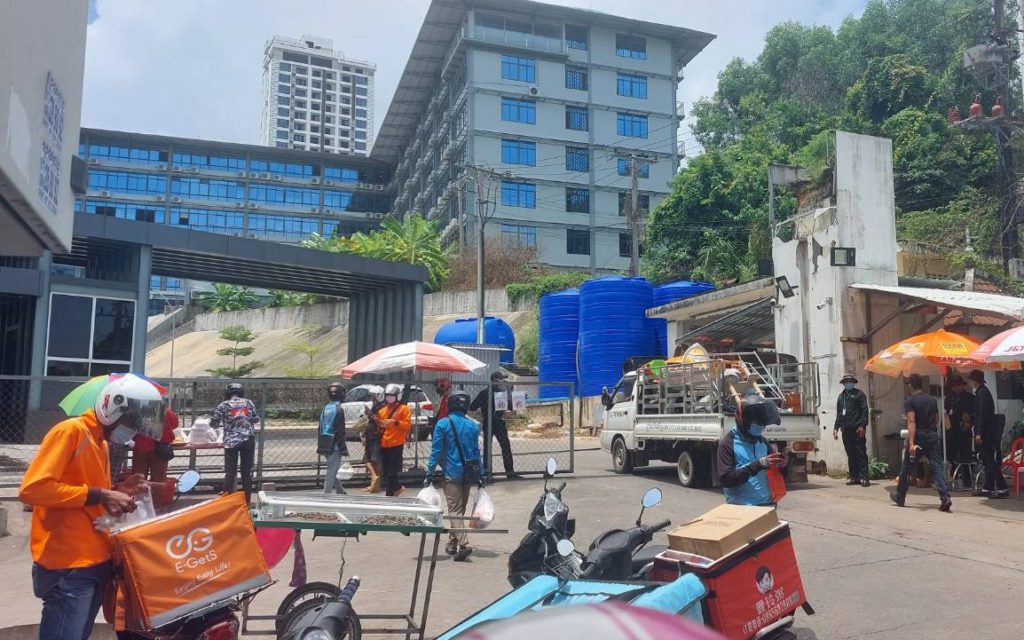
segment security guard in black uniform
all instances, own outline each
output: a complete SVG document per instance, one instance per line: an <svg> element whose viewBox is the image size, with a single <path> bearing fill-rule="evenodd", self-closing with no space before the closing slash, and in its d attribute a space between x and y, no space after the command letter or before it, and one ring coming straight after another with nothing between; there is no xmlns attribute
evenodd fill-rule
<svg viewBox="0 0 1024 640"><path fill-rule="evenodd" d="M838 439L841 430L844 446L847 454L850 477L848 485L860 484L864 487L870 487L869 463L866 447L866 431L869 421L869 411L866 395L856 387L858 380L851 374L846 374L840 381L844 388L838 397L836 418L834 426L834 438Z"/></svg>

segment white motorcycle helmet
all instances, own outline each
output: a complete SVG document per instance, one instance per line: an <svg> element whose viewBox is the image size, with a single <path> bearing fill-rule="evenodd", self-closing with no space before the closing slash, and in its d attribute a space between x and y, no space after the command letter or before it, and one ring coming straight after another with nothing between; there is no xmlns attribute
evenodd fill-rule
<svg viewBox="0 0 1024 640"><path fill-rule="evenodd" d="M159 439L163 431L164 408L159 390L151 383L130 373L109 382L101 391L95 403L95 413L100 423L106 426L110 426L116 423L133 431L137 434L155 439Z"/></svg>
<svg viewBox="0 0 1024 640"><path fill-rule="evenodd" d="M396 400L399 400L402 392L402 387L398 384L392 383L387 385L384 391L384 396L395 396Z"/></svg>

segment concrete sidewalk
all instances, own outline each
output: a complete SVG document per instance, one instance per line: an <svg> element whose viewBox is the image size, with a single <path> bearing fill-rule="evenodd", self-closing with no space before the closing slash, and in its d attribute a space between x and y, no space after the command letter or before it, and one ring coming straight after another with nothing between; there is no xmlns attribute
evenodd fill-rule
<svg viewBox="0 0 1024 640"><path fill-rule="evenodd" d="M888 503L889 482L865 488L815 476L810 483L793 487L780 508L780 516L790 521L806 589L818 615L810 617L798 613L797 635L804 640L903 639L911 634L932 639L972 637L1011 638L1021 637L1017 585L1024 584L1024 500L993 501L955 493L953 514L940 513L935 492L913 490L903 510ZM676 481L674 468L667 466L639 470L636 475L617 476L610 471L610 457L598 450L577 453L575 476L566 477L565 500L577 522L576 546L585 548L596 535L607 528L628 526L637 516L641 494L650 486L662 487L666 499L646 517L650 521L667 517L678 523L686 521L723 502L719 491L683 489ZM507 592L506 559L524 533L527 515L542 490L540 479L497 483L488 489L497 504L496 528L509 528L508 535L478 535L472 540L476 550L469 563L457 564L442 558L438 566L429 619L429 634L435 635ZM345 576L360 575L364 581L354 603L357 612L401 612L408 604L417 540L394 534L375 534L347 543ZM11 517L16 536L0 540L0 572L8 578L0 584L4 625L31 625L38 620L40 605L32 595L26 533L27 514L13 507ZM303 536L310 580L337 581L341 540ZM279 582L253 601L253 614L272 614L289 590L292 561L290 554L272 573ZM0 638L35 638L32 631L12 635L0 631Z"/></svg>

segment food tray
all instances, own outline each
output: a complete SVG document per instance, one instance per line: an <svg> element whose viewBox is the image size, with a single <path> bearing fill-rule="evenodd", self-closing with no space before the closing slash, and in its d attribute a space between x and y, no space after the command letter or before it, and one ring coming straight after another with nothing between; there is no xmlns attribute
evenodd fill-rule
<svg viewBox="0 0 1024 640"><path fill-rule="evenodd" d="M355 495L329 495L317 492L276 492L260 491L256 511L257 518L264 522L304 522L326 524L343 524L382 527L439 528L444 526L442 509L415 498L403 498Z"/></svg>

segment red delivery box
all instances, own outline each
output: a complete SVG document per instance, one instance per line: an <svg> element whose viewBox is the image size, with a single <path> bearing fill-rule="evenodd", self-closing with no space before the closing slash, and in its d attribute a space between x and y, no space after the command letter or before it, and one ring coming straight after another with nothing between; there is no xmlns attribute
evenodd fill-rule
<svg viewBox="0 0 1024 640"><path fill-rule="evenodd" d="M209 605L270 584L271 578L258 543L244 494L236 492L119 530L114 535L115 558L122 570L125 613L129 630L154 630Z"/></svg>
<svg viewBox="0 0 1024 640"><path fill-rule="evenodd" d="M731 640L746 640L753 637L761 630L798 609L807 602L794 551L788 523L783 522L775 528L722 558L715 560L671 550L665 551L656 558L653 578L660 581L672 579L683 573L696 573L710 591L704 603L707 623Z"/></svg>

